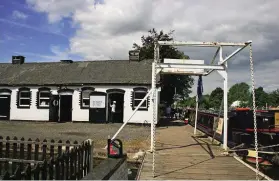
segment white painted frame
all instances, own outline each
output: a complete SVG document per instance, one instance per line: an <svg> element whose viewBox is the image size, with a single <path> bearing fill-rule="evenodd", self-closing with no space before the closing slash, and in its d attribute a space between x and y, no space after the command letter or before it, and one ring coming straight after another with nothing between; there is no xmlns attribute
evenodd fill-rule
<svg viewBox="0 0 279 181"><path fill-rule="evenodd" d="M49 108L50 104L51 91L46 90L42 90L38 92L38 106L42 108ZM41 100L48 100L49 105L48 103L48 105L43 105L39 104L41 103ZM41 97L41 93L49 93L50 94L49 97Z"/></svg>
<svg viewBox="0 0 279 181"><path fill-rule="evenodd" d="M151 123L151 140L150 151L153 152L155 151L155 136L156 128L155 123L157 123L157 115L155 111L158 109L158 105L156 103L156 91L157 93L156 80L157 74L163 72L173 74L173 72L164 71L164 69L174 68L185 69L184 73L180 72L179 74L190 75L201 75L206 76L210 74L216 70L223 78L224 90L223 88L224 94L224 124L223 128L224 128L223 136L224 140L223 145L223 149L227 150L227 137L228 117L227 113L228 109L227 103L228 97L227 98L228 86L227 61L229 60L246 47L251 44L253 44L251 40L243 43L239 43L211 42L203 42L181 41L159 41L155 40L154 53L154 61L152 64L152 88L141 102L135 109L132 114L129 118L119 129L112 138L113 141L116 137L129 121L137 111L142 104L152 92L154 97L152 98L153 104L153 120ZM181 46L204 47L217 47L217 50L213 58L212 63L219 53L219 61L217 65L183 64L161 63L159 61L159 46L165 46L163 45L176 46ZM223 57L222 46L240 47L228 56L224 60ZM202 73L189 72L188 69L208 69ZM195 123L194 134L196 134L197 117L196 115ZM196 107L196 114L198 109L198 101ZM153 153L153 157L155 156Z"/></svg>
<svg viewBox="0 0 279 181"><path fill-rule="evenodd" d="M30 90L19 90L18 95L19 93L18 98L18 105L21 107L26 107L27 108L31 106L31 100L32 94ZM23 93L30 93L30 96L28 97L22 97L21 93L22 94ZM21 100L29 100L29 104L21 104Z"/></svg>
<svg viewBox="0 0 279 181"><path fill-rule="evenodd" d="M158 41L155 46L154 51L154 62L153 69L158 68L160 70L155 70L155 75L153 75L152 80L156 79L157 74L161 72L162 70L170 67L182 69L185 69L185 73L181 73L179 74L192 75L201 75L206 76L216 70L223 78L224 80L224 120L223 145L223 149L227 150L227 131L228 123L227 125L228 117L227 113L228 109L227 102L228 96L227 98L228 86L227 61L229 60L246 47L252 43L252 40L242 43L235 43L213 42L195 42L187 41L181 42L183 41ZM166 45L175 46L183 46L206 47L217 47L217 50L215 54L212 63L219 52L219 61L217 65L213 65L187 64L167 64L159 62L159 48L160 44L162 46ZM223 60L223 52L221 48L225 46L240 47L228 56ZM155 123L157 118L153 118L151 133L151 151L154 152L154 147L153 138L155 138L155 130L156 128ZM187 70L190 69L209 69L203 73L196 74L194 73L189 73ZM197 115L196 115L195 122L194 134L196 134L197 124ZM156 89L156 85L152 82L152 90ZM198 109L198 100L196 99L197 104L196 105L196 114Z"/></svg>

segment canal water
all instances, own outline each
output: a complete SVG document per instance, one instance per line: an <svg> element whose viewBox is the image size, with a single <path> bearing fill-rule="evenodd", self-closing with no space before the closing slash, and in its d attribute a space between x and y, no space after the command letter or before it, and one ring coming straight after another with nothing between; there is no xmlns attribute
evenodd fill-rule
<svg viewBox="0 0 279 181"><path fill-rule="evenodd" d="M140 168L141 163L139 162L129 162L128 160L127 164L128 170L127 169L128 175L128 180L136 180L137 175ZM100 164L101 162L102 160L103 162L104 158L100 158L94 157L93 162L93 168Z"/></svg>

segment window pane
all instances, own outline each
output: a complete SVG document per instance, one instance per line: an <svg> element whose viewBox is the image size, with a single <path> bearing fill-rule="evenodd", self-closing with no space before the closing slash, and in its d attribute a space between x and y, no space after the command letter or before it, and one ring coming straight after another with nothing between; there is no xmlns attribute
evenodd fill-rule
<svg viewBox="0 0 279 181"><path fill-rule="evenodd" d="M40 101L39 99L39 104L40 106L44 106L48 107L49 105L50 100L49 99L45 99L43 100L42 98Z"/></svg>
<svg viewBox="0 0 279 181"><path fill-rule="evenodd" d="M82 98L89 98L89 96L92 91L90 90L85 90L87 91L83 91L82 94Z"/></svg>
<svg viewBox="0 0 279 181"><path fill-rule="evenodd" d="M29 106L30 104L30 99L19 99L19 105L22 106Z"/></svg>
<svg viewBox="0 0 279 181"><path fill-rule="evenodd" d="M83 99L83 106L85 107L89 107L89 99Z"/></svg>
<svg viewBox="0 0 279 181"><path fill-rule="evenodd" d="M135 92L135 99L143 99L146 95L148 93L144 92Z"/></svg>
<svg viewBox="0 0 279 181"><path fill-rule="evenodd" d="M136 107L140 104L141 100L134 100L134 107ZM147 101L144 101L142 105L139 107L143 108L147 108Z"/></svg>
<svg viewBox="0 0 279 181"><path fill-rule="evenodd" d="M50 92L40 92L40 98L50 98Z"/></svg>
<svg viewBox="0 0 279 181"><path fill-rule="evenodd" d="M31 94L31 92L29 91L21 91L20 93L20 97L25 98L30 98Z"/></svg>

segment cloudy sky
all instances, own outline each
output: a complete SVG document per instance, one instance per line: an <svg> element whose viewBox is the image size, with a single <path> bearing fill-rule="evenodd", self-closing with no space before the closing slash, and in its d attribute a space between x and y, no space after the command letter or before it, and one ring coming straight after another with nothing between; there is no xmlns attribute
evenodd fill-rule
<svg viewBox="0 0 279 181"><path fill-rule="evenodd" d="M263 86L266 91L270 91L279 88L278 78L279 74L279 53L278 49L279 39L279 0L265 0L210 0L172 0L68 0L0 0L0 50L2 62L9 62L13 54L20 54L25 55L28 61L55 61L68 58L76 60L128 59L127 53L134 42L140 43L140 37L152 28L166 31L175 30L174 39L184 41L220 41L243 42L249 40L253 40L253 53L255 64L255 70L256 86ZM230 60L229 67L229 86L242 81L250 83L249 52L247 47L241 54ZM215 48L184 48L183 51L193 59L202 59L209 63L215 52ZM222 79L216 72L204 78L204 93L209 93L218 86L222 87ZM234 49L224 49L224 56L229 55Z"/></svg>

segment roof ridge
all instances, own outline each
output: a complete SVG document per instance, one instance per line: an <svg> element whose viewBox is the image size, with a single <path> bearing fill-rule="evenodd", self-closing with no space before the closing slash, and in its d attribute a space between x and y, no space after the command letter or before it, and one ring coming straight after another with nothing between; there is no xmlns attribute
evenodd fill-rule
<svg viewBox="0 0 279 181"><path fill-rule="evenodd" d="M122 59L122 60L120 59L118 60L90 60L74 61L74 59L72 63L76 63L89 62L103 62L118 61L129 61L127 58L127 60ZM25 62L22 64L47 64L52 63L50 64L55 63L63 63L65 62L57 61L39 61L35 62ZM131 62L144 62L149 60L153 60L151 59L143 59L145 60L137 61L130 61ZM0 62L0 64L13 64L10 62Z"/></svg>

